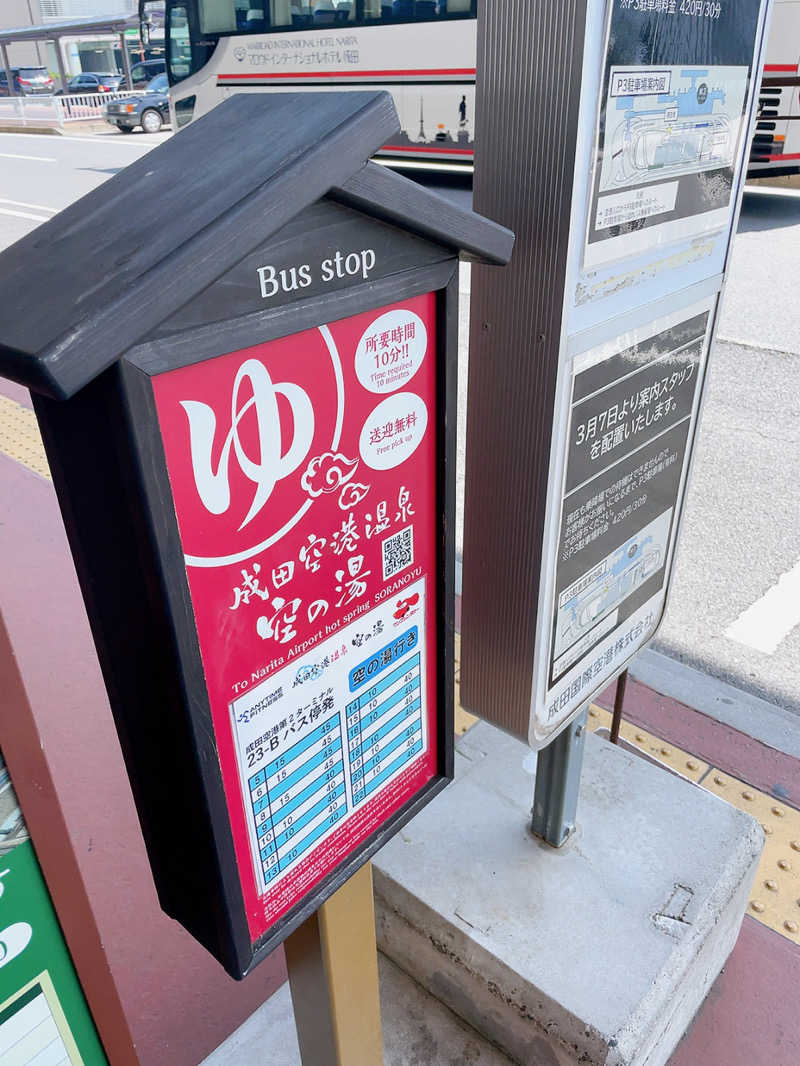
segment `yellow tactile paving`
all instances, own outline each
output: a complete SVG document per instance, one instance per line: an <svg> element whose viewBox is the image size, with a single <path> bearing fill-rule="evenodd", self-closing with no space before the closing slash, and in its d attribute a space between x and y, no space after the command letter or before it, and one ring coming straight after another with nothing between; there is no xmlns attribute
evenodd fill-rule
<svg viewBox="0 0 800 1066"><path fill-rule="evenodd" d="M4 453L44 478L50 479L50 473L34 412L7 397L0 395L0 452Z"/></svg>
<svg viewBox="0 0 800 1066"><path fill-rule="evenodd" d="M800 811L716 768L692 754L623 719L620 729L620 736L653 759L757 818L764 828L766 840L761 862L754 884L748 910L751 916L793 942L800 944ZM455 647L456 665L456 735L464 734L478 719L461 708L459 700L460 658L460 638L457 634ZM588 724L591 730L610 729L612 714L595 704L589 709Z"/></svg>
<svg viewBox="0 0 800 1066"><path fill-rule="evenodd" d="M620 736L658 762L668 767L679 775L695 782L700 781L710 768L708 763L623 719L620 728ZM611 713L596 705L591 705L588 718L589 728L593 731L601 728L610 729L612 717Z"/></svg>
<svg viewBox="0 0 800 1066"><path fill-rule="evenodd" d="M754 884L748 910L751 916L795 943L800 944L800 811L726 773L623 719L620 729L620 735L655 759L740 809L749 812L760 821L765 831L765 845L760 866ZM593 704L589 712L589 726L592 730L610 729L611 713Z"/></svg>
<svg viewBox="0 0 800 1066"><path fill-rule="evenodd" d="M760 865L753 887L747 913L797 944L800 944L800 811L716 769L712 769L701 785L738 808L751 814L760 821L765 832L765 844Z"/></svg>

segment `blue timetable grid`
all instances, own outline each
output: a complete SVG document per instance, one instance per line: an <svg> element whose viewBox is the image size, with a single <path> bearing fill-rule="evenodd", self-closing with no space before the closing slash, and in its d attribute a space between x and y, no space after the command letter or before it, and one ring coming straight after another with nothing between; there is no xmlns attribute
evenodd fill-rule
<svg viewBox="0 0 800 1066"><path fill-rule="evenodd" d="M393 660L391 668L370 686L364 689L346 707L348 762L352 787L352 801L355 808L423 750L424 742L422 707L421 655L416 652L398 662ZM417 646L415 633L411 646Z"/></svg>
<svg viewBox="0 0 800 1066"><path fill-rule="evenodd" d="M347 805L342 744L341 718L338 711L248 779L251 807L255 822L259 856L264 882L266 886L305 853L347 813Z"/></svg>
<svg viewBox="0 0 800 1066"><path fill-rule="evenodd" d="M258 895L281 893L300 864L312 876L328 862L324 844L354 817L357 834L371 825L368 807L428 749L425 577L404 589L404 595L415 600L409 619L396 619L397 601L388 598L312 650L241 694L229 706Z"/></svg>

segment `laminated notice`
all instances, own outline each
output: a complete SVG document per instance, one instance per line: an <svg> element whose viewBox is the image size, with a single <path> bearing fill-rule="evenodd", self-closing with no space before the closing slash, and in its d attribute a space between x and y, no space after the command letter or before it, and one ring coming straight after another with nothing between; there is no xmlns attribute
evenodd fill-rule
<svg viewBox="0 0 800 1066"><path fill-rule="evenodd" d="M255 941L437 776L436 715L436 298L430 293L155 376L153 386L241 882L251 935Z"/></svg>

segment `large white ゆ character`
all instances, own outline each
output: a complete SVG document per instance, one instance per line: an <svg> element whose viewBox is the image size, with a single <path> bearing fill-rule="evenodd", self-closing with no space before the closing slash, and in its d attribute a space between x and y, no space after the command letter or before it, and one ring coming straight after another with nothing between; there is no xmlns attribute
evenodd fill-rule
<svg viewBox="0 0 800 1066"><path fill-rule="evenodd" d="M189 421L191 459L197 491L205 508L214 515L224 514L230 506L229 462L232 448L241 470L256 487L248 512L238 528L243 529L260 511L269 498L277 482L294 472L308 454L314 435L314 412L308 396L298 385L289 382L273 383L266 367L258 359L248 359L240 367L234 381L231 399L231 427L224 442L216 471L213 467L212 456L216 432L216 415L211 407L199 401L180 401ZM239 423L253 407L258 433L258 457L255 461L245 451L238 434ZM283 395L290 405L293 422L293 434L288 450L284 453L277 399L278 394ZM249 381L253 394L239 407L239 393L244 380Z"/></svg>

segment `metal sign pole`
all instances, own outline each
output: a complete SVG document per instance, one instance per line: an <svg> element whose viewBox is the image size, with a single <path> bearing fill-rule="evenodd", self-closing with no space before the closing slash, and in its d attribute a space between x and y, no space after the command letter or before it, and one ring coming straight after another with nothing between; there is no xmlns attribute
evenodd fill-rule
<svg viewBox="0 0 800 1066"><path fill-rule="evenodd" d="M302 1066L381 1066L383 1059L371 863L367 863L284 942Z"/></svg>
<svg viewBox="0 0 800 1066"><path fill-rule="evenodd" d="M531 827L533 833L554 847L562 846L574 830L583 757L588 705L578 717L549 744L538 753Z"/></svg>
<svg viewBox="0 0 800 1066"><path fill-rule="evenodd" d="M133 90L134 88L132 80L130 57L127 47L125 31L119 34L122 64L123 66L123 73L125 77L125 83L128 89Z"/></svg>
<svg viewBox="0 0 800 1066"><path fill-rule="evenodd" d="M53 40L61 85L60 86L63 93L66 93L68 78L62 47L64 39L57 35Z"/></svg>

